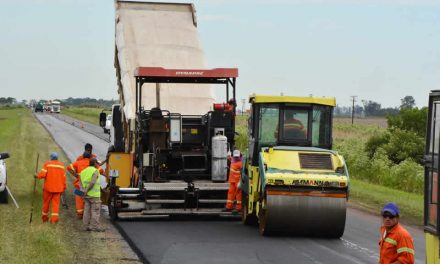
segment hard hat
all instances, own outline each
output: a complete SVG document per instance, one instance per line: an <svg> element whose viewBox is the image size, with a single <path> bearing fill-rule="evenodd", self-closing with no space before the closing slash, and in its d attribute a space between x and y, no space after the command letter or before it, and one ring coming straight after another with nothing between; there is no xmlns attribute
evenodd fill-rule
<svg viewBox="0 0 440 264"><path fill-rule="evenodd" d="M390 213L391 215L396 216L400 214L400 211L398 206L396 205L398 204L392 203L389 203L385 204L383 209L382 210L382 214L384 214L386 212Z"/></svg>
<svg viewBox="0 0 440 264"><path fill-rule="evenodd" d="M50 159L53 160L58 160L58 156L57 152L52 152L50 155Z"/></svg>
<svg viewBox="0 0 440 264"><path fill-rule="evenodd" d="M240 157L241 154L239 150L234 150L233 153L233 157Z"/></svg>

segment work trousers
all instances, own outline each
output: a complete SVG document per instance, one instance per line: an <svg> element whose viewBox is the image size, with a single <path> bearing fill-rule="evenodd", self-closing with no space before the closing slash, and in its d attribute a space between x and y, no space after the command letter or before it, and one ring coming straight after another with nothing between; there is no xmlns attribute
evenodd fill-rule
<svg viewBox="0 0 440 264"><path fill-rule="evenodd" d="M76 212L78 218L81 219L83 218L84 210L84 199L81 197L77 195L75 195Z"/></svg>
<svg viewBox="0 0 440 264"><path fill-rule="evenodd" d="M229 182L229 187L227 201L226 208L229 209L233 209L234 203L234 199L236 203L236 210L240 211L242 208L242 193L240 189L238 187L238 182Z"/></svg>
<svg viewBox="0 0 440 264"><path fill-rule="evenodd" d="M59 213L60 197L61 193L57 193L49 192L45 190L43 190L43 196L42 217L42 221L46 223L49 219L49 208L51 204L51 214L50 223L54 224L58 223L59 219Z"/></svg>
<svg viewBox="0 0 440 264"><path fill-rule="evenodd" d="M100 198L86 198L88 197L84 198L84 205L85 203L83 221L84 227L93 230L100 229L100 218L101 202Z"/></svg>

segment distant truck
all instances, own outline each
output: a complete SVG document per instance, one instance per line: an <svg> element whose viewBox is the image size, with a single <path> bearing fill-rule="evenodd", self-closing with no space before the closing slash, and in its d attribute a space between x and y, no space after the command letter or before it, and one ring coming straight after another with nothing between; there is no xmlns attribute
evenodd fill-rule
<svg viewBox="0 0 440 264"><path fill-rule="evenodd" d="M33 111L38 112L43 112L44 110L44 104L42 102L38 102L35 106L35 110Z"/></svg>
<svg viewBox="0 0 440 264"><path fill-rule="evenodd" d="M60 103L59 101L52 101L50 108L50 112L53 113L60 113L60 108L61 110Z"/></svg>

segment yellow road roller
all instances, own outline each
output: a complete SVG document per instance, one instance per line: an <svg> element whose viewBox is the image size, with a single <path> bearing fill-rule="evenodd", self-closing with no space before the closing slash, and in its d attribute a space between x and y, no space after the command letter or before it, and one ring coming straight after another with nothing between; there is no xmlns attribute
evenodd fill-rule
<svg viewBox="0 0 440 264"><path fill-rule="evenodd" d="M349 192L349 175L344 158L332 149L332 131L333 109L336 104L335 98L327 98L251 95L249 100L251 107L248 123L248 148L244 156L244 164L241 176L241 186L243 197L242 222L247 225L258 224L260 233L266 235L276 234L340 238L344 234L346 215L346 209Z"/></svg>

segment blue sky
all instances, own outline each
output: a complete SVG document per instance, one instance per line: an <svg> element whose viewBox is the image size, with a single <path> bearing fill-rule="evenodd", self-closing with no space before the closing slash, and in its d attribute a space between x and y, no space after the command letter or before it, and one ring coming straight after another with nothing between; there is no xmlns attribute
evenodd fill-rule
<svg viewBox="0 0 440 264"><path fill-rule="evenodd" d="M238 83L238 98L247 98L250 93L279 94L305 96L312 94L316 96L336 97L339 105L350 105L350 96L356 95L359 100L371 100L381 103L383 107L398 106L405 95L413 95L418 106L426 105L428 92L432 89L440 89L440 1L428 0L352 0L274 0L270 1L248 0L195 0L199 31L209 67L238 67L240 72ZM60 0L6 1L0 0L0 97L9 96L21 99L44 98L91 97L108 99L117 97L115 75L113 66L114 46L114 6L112 0Z"/></svg>

